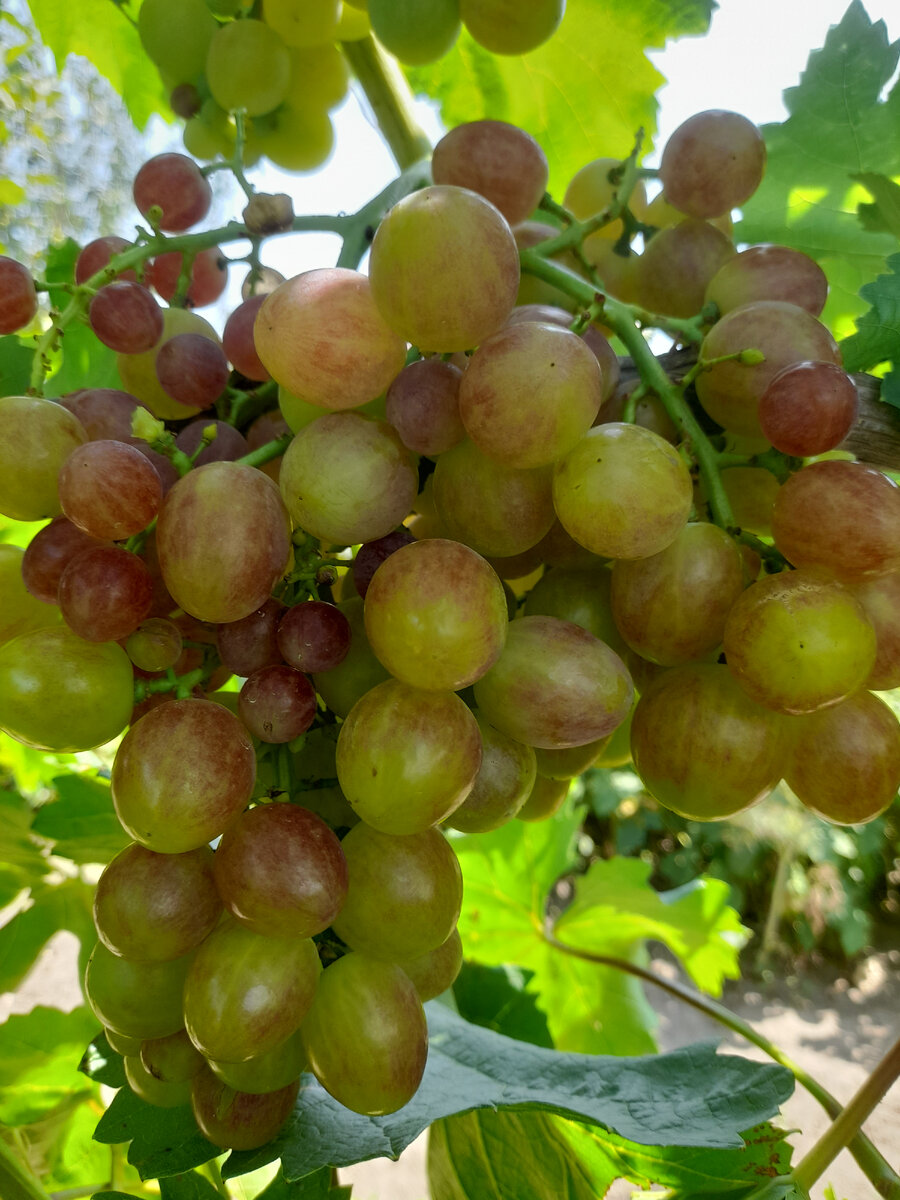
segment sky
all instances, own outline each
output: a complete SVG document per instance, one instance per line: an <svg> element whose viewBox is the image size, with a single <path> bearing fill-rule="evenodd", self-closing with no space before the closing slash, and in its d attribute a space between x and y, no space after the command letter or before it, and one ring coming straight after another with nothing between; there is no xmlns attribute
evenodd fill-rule
<svg viewBox="0 0 900 1200"><path fill-rule="evenodd" d="M840 20L850 0L721 0L707 35L681 39L649 55L668 82L660 92L658 147L687 116L706 108L726 108L742 113L758 124L785 119L782 91L797 82L812 48L822 46L829 26ZM355 210L382 189L397 174L391 155L365 116L365 101L352 94L334 115L336 128L335 152L325 167L309 175L285 175L267 163L247 174L261 191L288 191L293 196L295 212L323 213ZM338 240L330 235L307 234L277 239L262 257L288 276L318 266L334 264L339 247ZM872 20L890 15L888 33L894 39L900 38L900 4L894 0L878 0L866 6ZM434 107L429 101L417 101L418 121L435 141L442 128ZM159 125L154 148L178 148L179 130ZM238 302L241 273L233 270L224 313Z"/></svg>

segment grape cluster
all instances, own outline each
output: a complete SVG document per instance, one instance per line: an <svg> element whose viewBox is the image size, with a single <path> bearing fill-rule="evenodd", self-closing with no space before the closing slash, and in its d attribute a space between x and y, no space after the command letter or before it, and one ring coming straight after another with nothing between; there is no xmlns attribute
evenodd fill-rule
<svg viewBox="0 0 900 1200"><path fill-rule="evenodd" d="M783 777L808 807L837 822L865 822L888 807L900 781L900 723L876 691L900 686L900 492L887 475L837 451L856 417L856 390L819 315L826 295L819 267L799 252L763 245L737 253L722 226L760 181L765 161L760 135L742 116L701 113L676 132L662 154L663 198L648 202L639 184L620 202L629 165L598 158L571 181L564 208L544 203L547 160L529 135L494 120L457 127L435 148L432 183L395 203L374 233L368 276L346 268L315 269L251 295L227 320L223 338L186 307L161 308L131 270L147 258L111 236L86 246L76 266L97 335L117 346L124 391L92 387L54 402L27 395L0 399L0 511L18 520L50 519L24 553L0 546L0 727L31 746L66 751L92 748L124 733L112 770L112 800L131 841L98 883L87 994L137 1093L154 1104L192 1103L200 1127L216 1145L249 1148L269 1139L288 1115L305 1069L345 1106L370 1115L395 1111L415 1094L426 1063L424 1001L450 985L460 967L461 874L446 828L469 834L551 817L586 768L630 761L658 802L696 820L720 819L760 801ZM180 230L205 213L205 179L190 160L164 155L138 172L136 203L160 228ZM682 388L667 379L634 324L634 315L699 342L699 362ZM0 314L16 329L35 317L34 281L6 258L0 261ZM226 385L248 397L264 379L279 402L240 431L210 408ZM622 378L610 331L625 339L645 379L639 397ZM540 204L556 222L542 236L529 219ZM145 338L144 292L162 320Z"/></svg>

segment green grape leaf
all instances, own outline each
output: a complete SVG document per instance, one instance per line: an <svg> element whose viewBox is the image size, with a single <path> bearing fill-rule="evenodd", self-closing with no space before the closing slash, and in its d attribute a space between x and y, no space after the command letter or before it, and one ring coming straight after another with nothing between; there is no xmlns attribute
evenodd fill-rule
<svg viewBox="0 0 900 1200"><path fill-rule="evenodd" d="M263 1192L257 1196L255 1200L351 1200L352 1186L339 1186L333 1187L331 1181L332 1173L330 1168L325 1167L296 1181L287 1181L281 1170Z"/></svg>
<svg viewBox="0 0 900 1200"><path fill-rule="evenodd" d="M86 1091L90 1085L78 1076L76 1064L84 1043L96 1030L96 1018L84 1005L68 1013L40 1006L25 1015L12 1015L0 1028L0 1123L13 1126L34 1122L77 1093Z"/></svg>
<svg viewBox="0 0 900 1200"><path fill-rule="evenodd" d="M867 172L891 177L900 173L900 85L895 85L885 100L880 97L897 67L900 43L889 44L884 21L871 22L860 0L853 0L840 23L829 31L823 48L812 52L798 86L786 90L784 97L789 116L785 122L762 127L768 150L767 171L759 188L743 207L743 216L735 231L736 239L748 243L773 242L798 248L818 260L869 258L881 259L896 250L896 240L888 234L867 230L857 217L857 204L866 196L856 177ZM841 314L845 322L863 310L858 303ZM839 322L834 328L839 336L848 330Z"/></svg>
<svg viewBox="0 0 900 1200"><path fill-rule="evenodd" d="M160 1179L159 1183L160 1191L160 1200L220 1200L220 1194L210 1181L199 1175L193 1170L185 1173Z"/></svg>
<svg viewBox="0 0 900 1200"><path fill-rule="evenodd" d="M31 366L33 358L33 347L29 347L16 336L8 335L0 337L0 396L21 395L25 393L30 383Z"/></svg>
<svg viewBox="0 0 900 1200"><path fill-rule="evenodd" d="M55 398L82 387L87 379L92 387L122 389L122 382L118 372L116 354L99 340L88 325L74 323L67 326L61 341L61 347L51 354L50 373L45 383L44 392L47 397Z"/></svg>
<svg viewBox="0 0 900 1200"><path fill-rule="evenodd" d="M459 1015L470 1022L531 1044L552 1048L553 1044L547 1025L547 1019L537 1006L535 996L525 990L534 973L512 966L489 967L465 961L453 985L453 994Z"/></svg>
<svg viewBox="0 0 900 1200"><path fill-rule="evenodd" d="M703 877L667 893L658 893L649 885L650 865L638 859L617 858L608 861L597 860L575 884L576 897L555 924L556 937L568 944L597 954L627 954L636 941L648 938L665 943L678 958L699 988L711 995L720 995L725 978L739 978L738 955L749 934L728 902L730 888L724 881Z"/></svg>
<svg viewBox="0 0 900 1200"><path fill-rule="evenodd" d="M889 232L900 240L900 185L882 174L867 172L851 176L865 187L874 198L876 203L870 204L861 202L858 206L858 212L865 229L876 232Z"/></svg>
<svg viewBox="0 0 900 1200"><path fill-rule="evenodd" d="M40 847L31 835L32 810L26 799L11 789L1 789L0 794L0 905L9 904L22 889L34 884L49 871L49 865Z"/></svg>
<svg viewBox="0 0 900 1200"><path fill-rule="evenodd" d="M58 283L73 284L75 276L75 264L80 252L81 248L73 238L68 237L63 242L49 245L43 255L46 264L44 274L48 283ZM50 303L56 309L64 309L71 295L61 288L51 287L48 292Z"/></svg>
<svg viewBox="0 0 900 1200"><path fill-rule="evenodd" d="M199 1132L190 1107L186 1105L173 1108L159 1108L146 1103L125 1087L121 1087L98 1123L93 1136L98 1141L107 1145L129 1142L128 1161L137 1168L142 1179L181 1175L219 1155L221 1151Z"/></svg>
<svg viewBox="0 0 900 1200"><path fill-rule="evenodd" d="M32 888L31 906L15 915L0 931L0 991L14 991L29 972L43 946L59 929L69 930L79 938L83 949L92 947L96 940L92 917L93 888L77 879L68 879L50 886L41 882Z"/></svg>
<svg viewBox="0 0 900 1200"><path fill-rule="evenodd" d="M58 797L42 805L34 818L33 829L35 833L54 842L53 852L77 863L106 863L129 844L130 840L117 819L111 797L109 782L93 774L68 774L54 778L52 784Z"/></svg>
<svg viewBox="0 0 900 1200"><path fill-rule="evenodd" d="M113 1088L124 1087L126 1080L122 1056L110 1048L105 1033L101 1033L92 1040L85 1051L77 1069L94 1081Z"/></svg>
<svg viewBox="0 0 900 1200"><path fill-rule="evenodd" d="M286 1179L299 1179L326 1165L339 1167L381 1156L395 1157L434 1121L478 1108L539 1109L600 1124L639 1144L717 1147L741 1146L740 1131L770 1118L793 1090L793 1075L781 1067L716 1054L714 1043L697 1044L668 1054L629 1058L566 1054L520 1042L468 1023L439 1002L427 1004L430 1039L428 1062L420 1089L406 1107L386 1117L368 1117L349 1112L309 1077L304 1075L295 1111L282 1131L266 1148L232 1154L222 1168L225 1178L243 1174L280 1157ZM135 1159L133 1146L128 1158L146 1175L145 1165Z"/></svg>
<svg viewBox="0 0 900 1200"><path fill-rule="evenodd" d="M657 105L655 93L665 80L645 55L646 49L662 47L669 38L706 32L715 3L710 0L680 0L675 4L657 0L634 0L626 6L614 0L569 0L561 26L547 43L524 56L490 55L464 30L453 50L436 62L425 67L404 68L414 90L439 100L443 121L449 128L465 121L488 117L513 123L533 135L545 150L550 166L550 188L559 198L575 172L597 156L626 156L631 152L637 131L643 126L649 140L655 132Z"/></svg>
<svg viewBox="0 0 900 1200"><path fill-rule="evenodd" d="M29 0L29 6L42 40L52 51L59 71L70 53L83 55L106 77L122 98L135 125L142 130L152 114L158 114L171 121L171 109L158 73L142 48L135 25L108 0L80 0L76 5L67 0Z"/></svg>
<svg viewBox="0 0 900 1200"><path fill-rule="evenodd" d="M856 323L857 331L841 343L844 366L849 371L865 371L885 361L893 363L895 368L883 379L881 394L883 400L900 408L900 252L887 259L888 273L882 274L861 289L861 297L872 306Z"/></svg>

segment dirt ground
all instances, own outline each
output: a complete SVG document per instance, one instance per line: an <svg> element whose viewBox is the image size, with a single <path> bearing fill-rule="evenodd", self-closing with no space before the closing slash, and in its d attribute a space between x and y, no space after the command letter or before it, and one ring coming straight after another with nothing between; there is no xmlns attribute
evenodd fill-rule
<svg viewBox="0 0 900 1200"><path fill-rule="evenodd" d="M723 1003L751 1023L818 1079L843 1103L848 1100L875 1064L900 1034L900 943L873 956L854 980L847 980L826 969L791 977L779 977L764 985L744 980L728 989ZM17 993L0 996L0 1022L13 1012L26 1012L39 1002L68 1010L80 1002L76 968L77 942L71 934L57 934ZM379 1160L341 1171L342 1181L354 1184L354 1200L427 1200L424 1135L395 1162ZM664 1050L702 1039L720 1038L723 1029L712 1021L660 993L650 997L660 1015L659 1037ZM799 1087L781 1115L784 1129L803 1130L791 1139L801 1155L825 1129L829 1120L811 1097ZM896 1084L866 1125L866 1131L892 1165L900 1168L900 1083ZM837 1200L878 1200L877 1193L845 1151L812 1194L814 1200L823 1200L825 1184L832 1184ZM764 1060L766 1055L726 1032L722 1048ZM626 1183L615 1184L607 1200L626 1200L632 1192ZM655 964L661 972L675 974L675 969L662 959Z"/></svg>

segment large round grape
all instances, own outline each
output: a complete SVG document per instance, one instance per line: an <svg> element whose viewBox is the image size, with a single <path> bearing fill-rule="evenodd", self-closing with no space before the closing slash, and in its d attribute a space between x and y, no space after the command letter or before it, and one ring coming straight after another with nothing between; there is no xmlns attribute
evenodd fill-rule
<svg viewBox="0 0 900 1200"><path fill-rule="evenodd" d="M140 354L121 354L117 356L117 368L127 392L138 398L154 415L165 420L181 420L200 412L198 408L186 405L174 399L163 389L156 372L156 360L160 349L172 338L183 333L198 333L218 343L218 336L212 326L201 316L187 308L167 308L163 314L164 328L162 336L154 347Z"/></svg>
<svg viewBox="0 0 900 1200"><path fill-rule="evenodd" d="M385 834L360 821L342 840L349 873L349 890L344 906L332 925L336 933L352 948L387 962L416 957L442 944L456 926L462 903L462 878L459 863L451 846L437 828L401 837Z"/></svg>
<svg viewBox="0 0 900 1200"><path fill-rule="evenodd" d="M456 0L369 0L368 11L373 31L382 44L402 62L411 65L423 65L441 57L449 51L455 43L460 31L459 6Z"/></svg>
<svg viewBox="0 0 900 1200"><path fill-rule="evenodd" d="M0 399L0 513L15 520L32 521L57 515L61 510L57 482L60 469L71 452L88 441L88 434L78 419L60 404L37 397L7 396Z"/></svg>
<svg viewBox="0 0 900 1200"><path fill-rule="evenodd" d="M674 447L657 434L639 425L614 422L596 426L556 465L553 489L555 509L564 528L578 543L597 555L610 558L641 559L667 548L687 522L694 496L690 473Z"/></svg>
<svg viewBox="0 0 900 1200"><path fill-rule="evenodd" d="M214 1145L233 1150L253 1150L272 1140L284 1124L294 1107L299 1089L299 1080L273 1092L257 1095L233 1089L216 1076L210 1069L204 1069L191 1082L191 1104L194 1117L200 1130Z"/></svg>
<svg viewBox="0 0 900 1200"><path fill-rule="evenodd" d="M102 942L98 942L92 952L85 971L84 990L88 1002L101 1023L121 1034L140 1039L163 1037L174 1033L183 1027L182 996L186 976L192 961L191 954L165 962L135 962L112 953Z"/></svg>
<svg viewBox="0 0 900 1200"><path fill-rule="evenodd" d="M664 806L691 820L717 820L740 812L765 797L779 781L784 769L788 721L750 699L724 665L692 663L667 671L651 684L639 701L632 721L631 744L635 768L647 788Z"/></svg>
<svg viewBox="0 0 900 1200"><path fill-rule="evenodd" d="M367 276L345 268L323 268L305 272L281 284L267 296L258 313L254 325L255 349L267 371L284 387L309 402L332 411L358 407L380 396L405 364L406 341L388 326L375 304Z"/></svg>
<svg viewBox="0 0 900 1200"><path fill-rule="evenodd" d="M201 620L217 623L236 621L262 607L286 566L290 550L290 523L276 485L263 472L242 463L219 461L191 470L166 495L157 520L156 541L164 583L175 600L187 612Z"/></svg>
<svg viewBox="0 0 900 1200"><path fill-rule="evenodd" d="M633 684L621 659L604 643L576 624L546 616L530 616L511 621L505 647L496 664L475 684L475 698L481 712L490 723L515 740L536 747L555 749L581 745L609 735L627 716L633 700Z"/></svg>
<svg viewBox="0 0 900 1200"><path fill-rule="evenodd" d="M841 824L856 824L872 820L891 805L900 786L900 725L895 714L885 702L868 691L861 690L839 704L793 721L791 749L785 773L786 781L803 803L819 815Z"/></svg>
<svg viewBox="0 0 900 1200"><path fill-rule="evenodd" d="M418 833L446 819L469 794L482 761L482 746L478 725L470 710L454 692L426 691L392 679L372 689L354 706L341 727L337 745L337 772L342 791L363 821L383 832L400 835Z"/></svg>
<svg viewBox="0 0 900 1200"><path fill-rule="evenodd" d="M206 79L214 99L226 111L245 109L249 116L257 116L273 111L286 97L290 80L290 59L287 49L275 31L261 20L245 19L220 26L210 42L206 63Z"/></svg>
<svg viewBox="0 0 900 1200"><path fill-rule="evenodd" d="M503 121L485 119L461 123L443 136L435 146L432 157L432 176L435 183L465 187L482 195L496 206L512 226L527 220L538 206L546 190L549 170L546 156L537 141L521 128Z"/></svg>
<svg viewBox="0 0 900 1200"><path fill-rule="evenodd" d="M516 302L520 271L517 247L508 223L490 201L466 189L444 185L422 189L404 198L393 207L379 226L372 244L369 269L373 298L389 327L422 350L459 351L474 347L501 328Z"/></svg>
<svg viewBox="0 0 900 1200"><path fill-rule="evenodd" d="M217 28L216 20L203 0L143 0L138 13L138 31L143 48L165 77L173 84L193 81L204 72L209 45Z"/></svg>
<svg viewBox="0 0 900 1200"><path fill-rule="evenodd" d="M526 801L534 785L536 772L535 752L532 747L515 741L489 724L482 714L475 714L482 741L482 761L472 789L461 805L455 809L445 823L451 827L466 833L489 831L498 828L514 817Z"/></svg>
<svg viewBox="0 0 900 1200"><path fill-rule="evenodd" d="M209 936L194 956L184 987L184 1024L192 1041L206 1057L236 1064L270 1051L297 1030L313 1001L321 968L316 948L311 938L266 936L227 920Z"/></svg>
<svg viewBox="0 0 900 1200"><path fill-rule="evenodd" d="M372 420L354 411L324 414L300 431L290 443L282 461L279 484L284 502L295 525L328 543L344 545L368 541L384 536L407 516L416 494L418 478L413 459L394 429L385 422Z"/></svg>
<svg viewBox="0 0 900 1200"><path fill-rule="evenodd" d="M876 633L862 606L849 590L816 570L802 569L763 578L744 591L728 615L724 635L724 648L728 665L747 693L760 703L790 714L810 713L845 699L865 683L875 661Z"/></svg>
<svg viewBox="0 0 900 1200"><path fill-rule="evenodd" d="M365 596L365 623L370 645L378 658L394 676L413 686L436 690L458 690L479 679L498 658L506 638L508 623L506 598L500 580L487 562L472 550L453 541L438 538L412 543L396 551L376 570Z"/></svg>
<svg viewBox="0 0 900 1200"><path fill-rule="evenodd" d="M478 43L495 54L520 55L537 48L551 37L561 22L565 9L565 0L531 0L526 6L515 0L460 0L460 15L468 31Z"/></svg>
<svg viewBox="0 0 900 1200"><path fill-rule="evenodd" d="M118 817L132 838L150 849L166 853L190 851L218 837L249 802L255 778L256 760L252 742L237 717L217 703L192 698L173 701L151 710L131 728L119 747L112 770L112 796Z"/></svg>
<svg viewBox="0 0 900 1200"><path fill-rule="evenodd" d="M317 997L302 1026L302 1036L313 1072L325 1089L349 1110L373 1116L394 1112L410 1101L417 1090L425 1068L428 1040L426 1019L414 985L398 965L374 960L356 952L343 957L323 972Z"/></svg>
<svg viewBox="0 0 900 1200"><path fill-rule="evenodd" d="M664 147L660 167L660 176L666 198L671 205L690 216L701 218L715 217L729 212L749 198L761 183L766 161L766 146L759 129L739 113L722 110L709 110L690 117L675 130Z"/></svg>
<svg viewBox="0 0 900 1200"><path fill-rule="evenodd" d="M124 650L116 643L96 643L83 640L64 625L24 633L0 647L0 728L19 741L42 750L65 753L91 749L107 742L122 732L130 718L133 705L133 669Z"/></svg>

